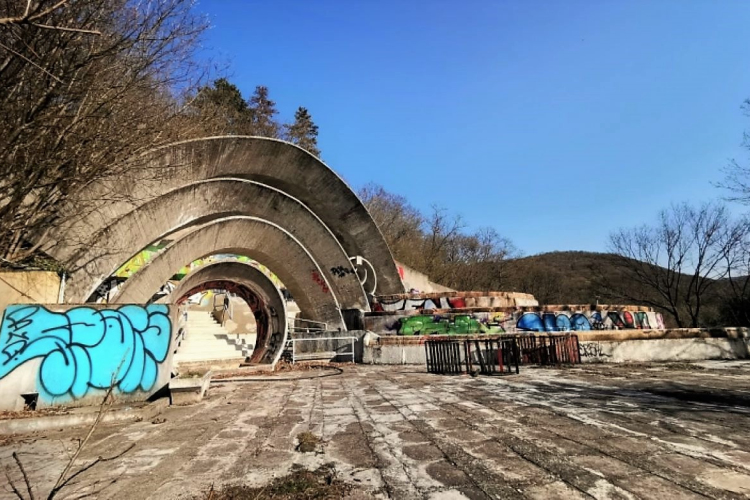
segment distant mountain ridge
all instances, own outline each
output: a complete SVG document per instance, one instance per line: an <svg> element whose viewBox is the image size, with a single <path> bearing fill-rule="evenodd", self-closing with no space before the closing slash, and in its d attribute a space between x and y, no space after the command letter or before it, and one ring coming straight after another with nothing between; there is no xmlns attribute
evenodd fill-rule
<svg viewBox="0 0 750 500"><path fill-rule="evenodd" d="M625 272L615 263L621 258L612 254L581 251L556 251L507 260L508 285L515 291L533 293L540 303L571 304L591 304L613 300L621 303L620 299L609 295L602 283L611 280L616 280L620 283L630 281Z"/></svg>

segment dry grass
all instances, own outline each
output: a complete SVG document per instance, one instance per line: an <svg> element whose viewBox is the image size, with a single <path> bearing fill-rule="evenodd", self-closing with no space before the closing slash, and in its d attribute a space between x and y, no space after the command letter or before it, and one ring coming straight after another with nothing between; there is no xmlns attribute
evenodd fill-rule
<svg viewBox="0 0 750 500"><path fill-rule="evenodd" d="M308 431L297 434L298 445L296 449L301 452L306 453L314 452L317 448L320 443L320 439L314 434Z"/></svg>

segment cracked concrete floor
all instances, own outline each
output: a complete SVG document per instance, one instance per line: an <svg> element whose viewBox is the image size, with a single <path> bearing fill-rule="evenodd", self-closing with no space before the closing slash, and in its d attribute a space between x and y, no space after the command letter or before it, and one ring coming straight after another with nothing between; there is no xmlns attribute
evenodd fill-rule
<svg viewBox="0 0 750 500"><path fill-rule="evenodd" d="M361 498L436 499L525 498L529 499L580 498L750 498L750 363L706 363L694 365L588 365L564 369L523 368L521 375L498 377L439 376L425 373L422 367L347 366L341 375L319 378L242 383L221 383L212 387L207 399L195 406L167 408L161 416L163 423L135 422L100 426L80 459L83 464L98 456L112 456L135 442L135 447L120 458L100 464L76 478L62 498L75 498L94 492L94 498L160 499L188 498L213 484L237 482L258 486L287 473L294 463L310 468L333 462L342 479L358 486ZM53 483L85 429L78 428L16 436L0 445L0 464L7 465L14 450L20 455L34 484L45 492ZM296 435L307 430L323 439L316 453L295 452ZM1 498L12 498L7 485L2 485Z"/></svg>

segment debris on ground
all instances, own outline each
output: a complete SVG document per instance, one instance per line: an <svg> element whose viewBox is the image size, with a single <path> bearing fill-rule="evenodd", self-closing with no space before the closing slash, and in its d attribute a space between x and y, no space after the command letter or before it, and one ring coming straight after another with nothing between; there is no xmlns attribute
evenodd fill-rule
<svg viewBox="0 0 750 500"><path fill-rule="evenodd" d="M34 410L26 409L18 411L0 411L0 420L20 419L45 416L63 415L71 413L69 409L64 407L49 407Z"/></svg>
<svg viewBox="0 0 750 500"><path fill-rule="evenodd" d="M319 370L327 370L336 369L342 366L351 365L351 363L337 363L313 361L314 362L298 362L293 364L282 360L277 363L273 371L261 371L251 367L228 371L214 372L211 378L217 380L249 376L258 377L271 377L292 372L309 372Z"/></svg>
<svg viewBox="0 0 750 500"><path fill-rule="evenodd" d="M326 464L313 471L306 470L300 466L295 465L290 474L275 479L268 485L261 487L251 487L239 485L228 485L218 489L211 488L199 497L194 497L194 500L294 500L300 499L311 500L337 500L350 497L354 489L353 485L347 484L338 479L335 467L331 464Z"/></svg>
<svg viewBox="0 0 750 500"><path fill-rule="evenodd" d="M320 439L314 434L308 431L297 434L297 438L298 444L296 450L305 453L315 452L317 448L320 443Z"/></svg>

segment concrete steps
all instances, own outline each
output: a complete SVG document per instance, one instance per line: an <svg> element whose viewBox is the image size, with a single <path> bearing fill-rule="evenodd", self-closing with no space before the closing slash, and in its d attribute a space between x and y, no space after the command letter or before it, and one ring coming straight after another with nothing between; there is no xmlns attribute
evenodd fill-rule
<svg viewBox="0 0 750 500"><path fill-rule="evenodd" d="M239 364L252 354L256 337L256 334L231 334L218 324L207 311L188 311L186 326L186 335L177 348L174 360L176 367L197 364L195 363L216 364L213 362L227 363L231 364L235 362Z"/></svg>

